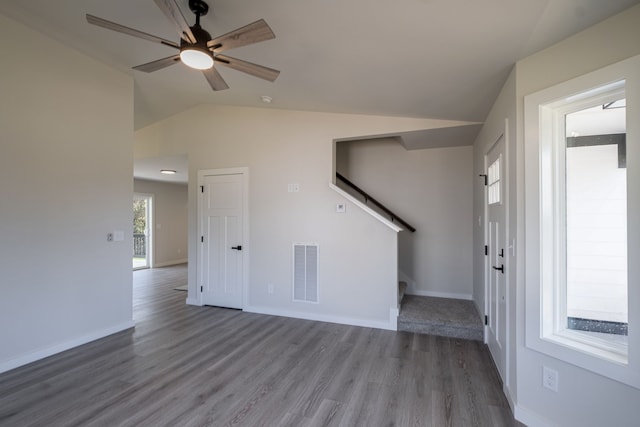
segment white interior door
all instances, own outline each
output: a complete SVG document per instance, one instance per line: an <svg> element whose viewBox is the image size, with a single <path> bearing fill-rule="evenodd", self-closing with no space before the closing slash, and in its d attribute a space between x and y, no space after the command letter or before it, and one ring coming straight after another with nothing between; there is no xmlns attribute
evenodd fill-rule
<svg viewBox="0 0 640 427"><path fill-rule="evenodd" d="M201 230L201 287L203 304L243 309L243 225L244 177L243 173L220 175L204 175L201 184L201 208L200 212Z"/></svg>
<svg viewBox="0 0 640 427"><path fill-rule="evenodd" d="M505 155L505 148L504 137L501 137L493 146L485 157L487 180L486 202L487 216L487 278L485 295L486 299L487 327L487 343L501 377L504 381L506 358L506 306L507 302L506 287L506 249L506 205L505 201L506 187L505 183L506 171L504 159Z"/></svg>

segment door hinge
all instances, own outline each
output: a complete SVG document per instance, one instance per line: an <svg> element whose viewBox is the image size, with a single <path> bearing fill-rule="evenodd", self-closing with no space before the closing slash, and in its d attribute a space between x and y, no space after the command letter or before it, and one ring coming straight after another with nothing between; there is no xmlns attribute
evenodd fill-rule
<svg viewBox="0 0 640 427"><path fill-rule="evenodd" d="M201 243L204 243L204 236L201 236Z"/></svg>
<svg viewBox="0 0 640 427"><path fill-rule="evenodd" d="M484 252L485 256L488 255L488 245L485 245L484 248Z"/></svg>
<svg viewBox="0 0 640 427"><path fill-rule="evenodd" d="M203 290L203 286L200 287L200 291L202 294Z"/></svg>
<svg viewBox="0 0 640 427"><path fill-rule="evenodd" d="M201 188L201 193L204 193L204 186L203 185L199 187Z"/></svg>
<svg viewBox="0 0 640 427"><path fill-rule="evenodd" d="M488 325L488 317L486 314L484 317L484 324L487 325Z"/></svg>
<svg viewBox="0 0 640 427"><path fill-rule="evenodd" d="M487 186L488 184L488 175L486 174L479 174L479 176L484 178L484 185Z"/></svg>

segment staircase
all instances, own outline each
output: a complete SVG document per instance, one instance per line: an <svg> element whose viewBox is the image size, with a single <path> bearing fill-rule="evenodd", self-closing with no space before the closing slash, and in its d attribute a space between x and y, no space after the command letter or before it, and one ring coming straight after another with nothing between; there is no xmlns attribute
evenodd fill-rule
<svg viewBox="0 0 640 427"><path fill-rule="evenodd" d="M407 287L407 283L403 281L400 281L398 287L398 304L399 308L400 308L406 292Z"/></svg>
<svg viewBox="0 0 640 427"><path fill-rule="evenodd" d="M408 295L404 295L406 288L406 283L400 281L399 288L400 313L398 319L398 331L403 331L450 337L454 338L483 341L483 324L473 302L465 300Z"/></svg>
<svg viewBox="0 0 640 427"><path fill-rule="evenodd" d="M484 337L484 328L475 306L471 301L445 298L426 297L411 295L405 295L408 283L400 281L398 285L398 301L399 315L397 321L397 327L399 331L403 331L482 341ZM377 213L408 232L413 233L416 229L369 194L340 173L336 172L336 184L342 190Z"/></svg>

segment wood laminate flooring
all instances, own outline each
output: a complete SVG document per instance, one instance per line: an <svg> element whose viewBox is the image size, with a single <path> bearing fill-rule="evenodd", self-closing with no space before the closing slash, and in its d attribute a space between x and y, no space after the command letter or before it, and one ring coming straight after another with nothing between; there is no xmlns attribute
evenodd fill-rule
<svg viewBox="0 0 640 427"><path fill-rule="evenodd" d="M513 419L485 345L479 342L403 332L397 332L247 313L223 308L186 306L184 293L173 289L186 283L186 266L134 271L134 309L135 327L0 375L0 426L7 426L328 426L506 426L521 425Z"/></svg>

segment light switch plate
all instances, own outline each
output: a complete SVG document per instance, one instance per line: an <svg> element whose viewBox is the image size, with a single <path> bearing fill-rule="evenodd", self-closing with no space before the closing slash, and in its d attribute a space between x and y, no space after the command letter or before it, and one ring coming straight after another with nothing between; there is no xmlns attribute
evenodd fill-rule
<svg viewBox="0 0 640 427"><path fill-rule="evenodd" d="M289 183L288 186L288 191L289 193L298 192L300 191L300 184L298 183Z"/></svg>

